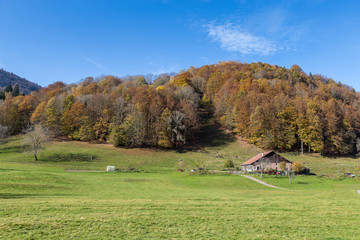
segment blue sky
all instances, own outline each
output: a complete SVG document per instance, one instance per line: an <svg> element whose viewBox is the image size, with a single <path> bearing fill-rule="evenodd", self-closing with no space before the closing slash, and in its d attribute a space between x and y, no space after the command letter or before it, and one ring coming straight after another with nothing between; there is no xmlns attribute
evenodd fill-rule
<svg viewBox="0 0 360 240"><path fill-rule="evenodd" d="M98 76L106 74L119 75L175 72L193 66L200 66L227 60L235 60L248 63L260 61L287 67L297 64L307 73L320 74L354 87L359 92L360 88L360 1L353 0L339 1L314 0L284 1L232 0L226 1L206 0L200 1L176 0L120 0L116 1L104 0L0 0L0 67L45 86L56 81L72 83L88 76Z"/></svg>

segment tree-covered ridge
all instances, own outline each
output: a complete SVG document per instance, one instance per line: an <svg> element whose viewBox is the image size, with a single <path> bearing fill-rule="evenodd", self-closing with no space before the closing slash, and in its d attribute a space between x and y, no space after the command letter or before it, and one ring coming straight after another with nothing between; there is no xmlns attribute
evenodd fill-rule
<svg viewBox="0 0 360 240"><path fill-rule="evenodd" d="M39 85L29 81L27 79L19 77L13 73L8 72L2 69L0 69L0 91L3 90L10 85L10 86L15 87L17 84L21 93L27 94L33 91L35 91L41 88Z"/></svg>
<svg viewBox="0 0 360 240"><path fill-rule="evenodd" d="M300 149L302 145L310 151L320 152L324 154L349 154L358 153L360 146L360 95L352 88L319 75L305 74L299 66L295 65L288 69L274 65L259 63L245 64L234 62L224 62L216 65L206 66L199 68L193 68L188 71L195 77L201 77L205 81L203 101L214 105L217 118L223 126L248 139L253 143L265 148L286 150Z"/></svg>
<svg viewBox="0 0 360 240"><path fill-rule="evenodd" d="M96 81L92 78L88 78L78 85L68 85L58 82L31 94L24 96L13 97L9 95L1 106L0 111L6 118L0 119L0 124L8 127L10 132L16 133L20 131L28 124L41 124L46 126L56 135L62 135L77 140L85 140L108 141L118 146L146 146L174 147L179 143L186 143L187 139L191 138L198 128L198 122L197 107L199 103L198 94L190 87L177 87L171 84L165 86L156 87L148 85L143 77L138 77L135 81L108 76ZM167 75L161 76L167 81L171 78Z"/></svg>
<svg viewBox="0 0 360 240"><path fill-rule="evenodd" d="M118 146L157 146L171 148L180 143L183 144L196 135L199 128L199 108L213 109L217 120L225 127L255 144L265 148L285 150L295 150L303 148L309 151L327 154L357 154L360 148L360 103L359 94L352 88L319 75L305 74L297 64L288 69L274 65L259 63L222 62L212 65L206 65L199 68L191 68L175 76L164 74L157 77L153 82L143 76L120 78L109 76L98 79L88 78L79 84L66 85L59 82L25 96L8 96L0 107L0 115L5 117L0 119L0 124L8 127L9 131L15 133L21 131L26 125L40 123L48 127L54 134L66 136L72 139L81 140L109 141Z"/></svg>

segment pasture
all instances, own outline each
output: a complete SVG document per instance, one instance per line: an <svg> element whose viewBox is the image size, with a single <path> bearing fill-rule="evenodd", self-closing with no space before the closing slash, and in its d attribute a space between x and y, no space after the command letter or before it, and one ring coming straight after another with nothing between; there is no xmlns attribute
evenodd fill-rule
<svg viewBox="0 0 360 240"><path fill-rule="evenodd" d="M231 158L238 167L246 159L261 151L255 147L236 141L216 146L207 146L198 150L166 151L151 149L133 149L115 148L109 145L93 144L69 141L48 143L36 163L21 144L21 135L4 140L0 147L0 239L7 239L138 239L358 239L360 232L358 225L360 218L360 196L356 191L360 189L360 180L337 177L337 159L330 159L315 155L300 155L289 153L283 155L293 161L299 160L313 166L318 166L319 162L325 166L321 171L329 173L330 177L312 176L296 176L290 186L286 177L265 176L264 181L290 190L272 189L237 175L199 175L188 172L175 172L179 168L192 168L197 166L219 169L227 158ZM65 169L92 170L103 171L107 165L113 165L121 169L135 168L139 172L66 172ZM344 158L343 170L347 171L359 160L350 158Z"/></svg>

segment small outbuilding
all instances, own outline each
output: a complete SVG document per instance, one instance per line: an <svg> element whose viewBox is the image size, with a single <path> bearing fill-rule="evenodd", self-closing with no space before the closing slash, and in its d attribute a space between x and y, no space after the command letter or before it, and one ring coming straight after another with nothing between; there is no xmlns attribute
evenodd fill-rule
<svg viewBox="0 0 360 240"><path fill-rule="evenodd" d="M284 161L286 165L285 169L287 170L291 168L291 166L292 162L290 161L278 154L273 151L269 151L267 152L259 153L259 154L243 163L242 166L242 170L248 172L255 172L263 170L271 170L269 169L277 170L281 170L280 167L280 163Z"/></svg>

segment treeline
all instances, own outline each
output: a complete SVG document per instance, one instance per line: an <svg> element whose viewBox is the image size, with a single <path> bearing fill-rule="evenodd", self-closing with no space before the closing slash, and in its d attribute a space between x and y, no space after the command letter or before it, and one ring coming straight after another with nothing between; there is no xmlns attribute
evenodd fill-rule
<svg viewBox="0 0 360 240"><path fill-rule="evenodd" d="M169 84L165 87L159 85L157 88L147 83L144 77L138 77L134 80L130 78L120 78L108 76L95 81L92 77L85 79L82 83L69 85L59 82L25 96L13 97L9 95L0 107L0 114L6 117L0 118L0 124L8 127L10 133L17 133L29 124L41 124L47 127L56 136L66 136L71 139L88 141L95 140L101 142L109 141L117 146L157 146L169 148L175 147L179 143L183 144L194 135L199 127L199 121L197 113L197 107L199 103L199 94L191 87L181 87ZM161 75L156 82L166 82L170 80L170 75Z"/></svg>
<svg viewBox="0 0 360 240"><path fill-rule="evenodd" d="M214 105L217 118L223 126L244 137L259 146L264 148L286 150L292 150L304 148L310 152L319 152L323 154L357 154L360 149L360 94L350 87L319 75L305 74L299 66L294 65L289 69L263 63L244 64L235 62L224 62L219 64L189 69L193 77L204 79L203 96L203 101Z"/></svg>
<svg viewBox="0 0 360 240"><path fill-rule="evenodd" d="M66 85L59 82L25 96L7 97L0 107L0 124L8 127L9 131L13 133L20 132L26 125L40 123L46 126L56 135L61 135L78 140L110 141L117 146L157 146L171 148L180 143L184 144L195 136L199 128L198 107L212 109L218 121L225 127L260 147L284 150L295 150L303 148L310 152L319 152L323 154L357 154L360 149L360 95L352 88L322 76L304 73L299 66L295 65L288 69L274 65L259 63L220 62L219 64L208 65L198 68L193 67L175 76L164 74L149 82L142 76L122 78L108 76L98 79L88 78L79 84Z"/></svg>

